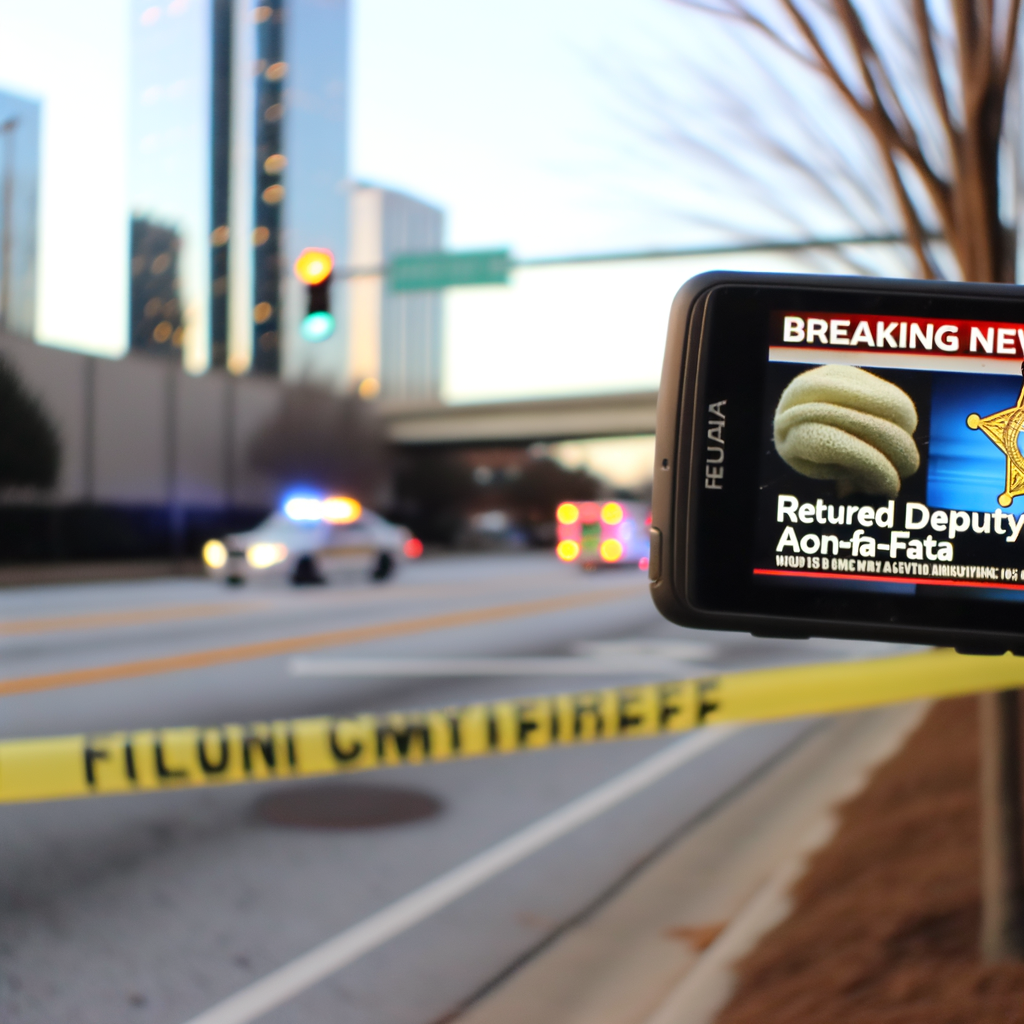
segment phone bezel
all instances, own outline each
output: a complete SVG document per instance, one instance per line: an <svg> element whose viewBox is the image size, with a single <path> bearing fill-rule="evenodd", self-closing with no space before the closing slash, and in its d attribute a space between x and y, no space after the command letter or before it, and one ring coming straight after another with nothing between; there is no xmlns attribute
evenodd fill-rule
<svg viewBox="0 0 1024 1024"><path fill-rule="evenodd" d="M742 514L744 494L756 491L758 474L747 472L748 482L729 489L731 508L722 500L715 509L713 526L701 526L700 517L712 507L702 486L703 463L698 450L705 437L697 416L711 398L707 389L733 355L707 337L708 312L716 316L715 298L726 288L738 288L755 297L766 290L801 293L793 302L759 300L777 309L806 307L808 297L820 296L821 310L827 310L832 302L888 305L905 302L913 306L993 300L1020 304L1020 313L1011 318L1024 324L1024 289L1017 286L807 275L713 272L693 278L681 288L672 305L658 402L652 528L661 534L652 563L651 593L657 607L670 620L690 627L744 631L766 636L855 638L953 646L966 650L1024 653L1024 629L1007 628L1012 610L1023 620L1021 603L915 595L879 597L877 593L835 588L786 590L763 584L755 588L749 559L744 573L737 560L716 563L716 582L738 594L734 608L712 607L703 596L709 573L696 552L707 534L754 523ZM757 396L754 410L735 402L732 408L733 437L759 418L763 404L761 385L767 360L759 359L748 376L731 373L728 394ZM782 592L793 598L797 614L777 615L766 608ZM915 315L907 310L888 310L889 315ZM979 624L984 610L994 627ZM927 622L925 612L935 613L941 621Z"/></svg>

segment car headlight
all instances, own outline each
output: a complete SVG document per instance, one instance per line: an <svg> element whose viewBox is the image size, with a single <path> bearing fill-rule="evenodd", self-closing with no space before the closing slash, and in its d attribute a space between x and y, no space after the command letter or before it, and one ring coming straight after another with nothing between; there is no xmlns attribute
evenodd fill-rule
<svg viewBox="0 0 1024 1024"><path fill-rule="evenodd" d="M228 552L226 547L220 540L212 539L205 543L202 549L202 559L207 566L212 569L220 569L227 563L228 557Z"/></svg>
<svg viewBox="0 0 1024 1024"><path fill-rule="evenodd" d="M277 543L261 542L248 547L245 556L247 562L253 569L266 569L285 560L288 555L288 548L283 544Z"/></svg>

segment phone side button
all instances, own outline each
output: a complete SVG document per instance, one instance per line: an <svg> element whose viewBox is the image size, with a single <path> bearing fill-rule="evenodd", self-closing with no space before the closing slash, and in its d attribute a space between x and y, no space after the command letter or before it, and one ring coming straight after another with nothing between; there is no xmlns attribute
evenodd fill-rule
<svg viewBox="0 0 1024 1024"><path fill-rule="evenodd" d="M649 579L653 582L657 582L660 578L661 574L662 550L662 535L660 529L651 527L649 531L650 537L650 548L648 572Z"/></svg>

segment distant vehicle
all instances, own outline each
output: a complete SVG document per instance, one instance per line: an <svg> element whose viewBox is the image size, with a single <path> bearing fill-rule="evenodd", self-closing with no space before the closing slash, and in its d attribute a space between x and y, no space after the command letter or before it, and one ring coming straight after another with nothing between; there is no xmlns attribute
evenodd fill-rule
<svg viewBox="0 0 1024 1024"><path fill-rule="evenodd" d="M557 531L556 553L560 561L579 564L588 570L603 565L635 565L645 571L649 562L649 530L651 519L649 507L639 501L564 501L556 509Z"/></svg>
<svg viewBox="0 0 1024 1024"><path fill-rule="evenodd" d="M233 585L257 579L284 579L296 584L322 583L360 569L376 580L388 579L403 559L416 558L422 553L423 545L407 528L393 524L351 498L340 496L325 497L293 496L285 502L281 511L275 512L252 530L228 535L223 540L213 539L204 544L202 556L209 575Z"/></svg>

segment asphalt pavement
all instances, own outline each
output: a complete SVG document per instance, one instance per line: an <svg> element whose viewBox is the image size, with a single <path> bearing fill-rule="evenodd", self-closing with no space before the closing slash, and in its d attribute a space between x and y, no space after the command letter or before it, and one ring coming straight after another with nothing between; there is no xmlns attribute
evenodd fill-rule
<svg viewBox="0 0 1024 1024"><path fill-rule="evenodd" d="M821 725L806 719L670 739L642 740L389 770L336 780L280 782L0 808L0 1020L13 1024L169 1024L242 1022L433 1024L454 1017L652 858ZM660 620L635 569L590 573L558 564L549 553L445 557L409 564L394 581L376 585L358 578L333 588L223 587L203 580L173 579L11 589L0 592L0 737L418 708L761 666L852 658L886 651L882 644L776 641L682 630ZM266 813L270 797L277 808L391 806L398 821L373 827L323 827L323 817L283 824Z"/></svg>

